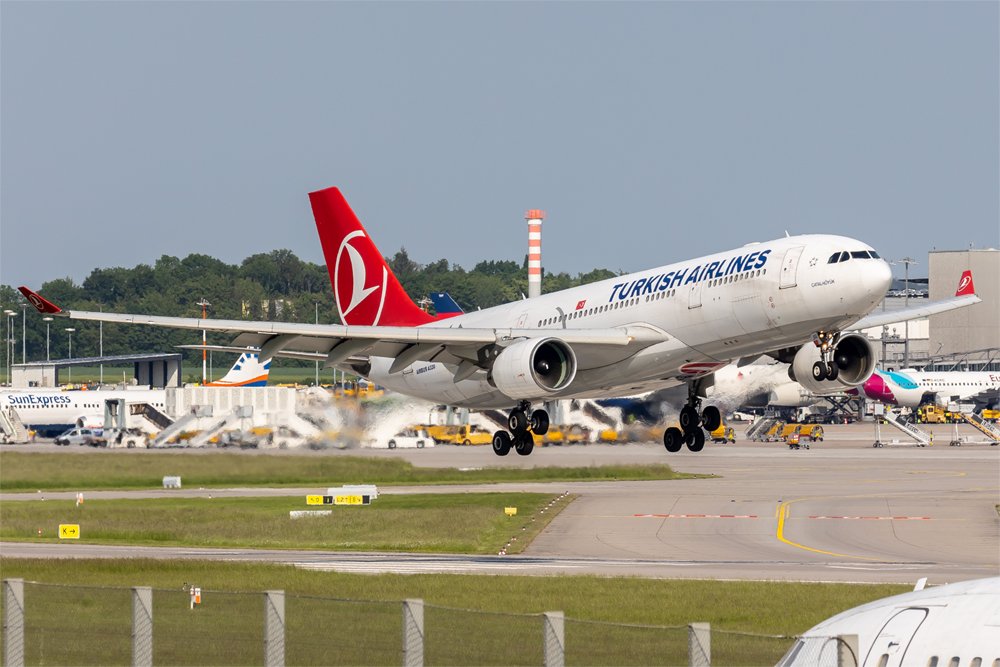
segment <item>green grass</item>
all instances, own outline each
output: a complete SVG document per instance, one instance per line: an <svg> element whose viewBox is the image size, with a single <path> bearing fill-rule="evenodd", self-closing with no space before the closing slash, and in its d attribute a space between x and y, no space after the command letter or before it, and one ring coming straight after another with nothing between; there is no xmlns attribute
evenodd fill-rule
<svg viewBox="0 0 1000 667"><path fill-rule="evenodd" d="M286 566L188 561L109 560L105 561L0 559L0 575L46 584L26 584L28 664L125 664L129 663L130 607L127 587L142 585L154 587L154 663L159 664L261 664L263 590L276 589L286 591L287 664L400 664L400 600L419 597L425 601L426 664L537 664L541 662L541 619L537 616L510 616L560 610L566 614L567 665L620 665L686 664L686 632L680 627L695 621L711 622L713 665L773 665L791 644L790 639L749 638L726 631L792 636L847 608L908 590L908 586L788 583L649 580L636 578L427 575L358 575L306 571ZM189 612L183 584L194 583L203 588L203 608Z"/></svg>
<svg viewBox="0 0 1000 667"><path fill-rule="evenodd" d="M667 465L582 467L578 468L489 468L474 470L419 468L399 459L355 457L337 454L272 456L237 452L185 453L174 451L115 450L84 454L73 450L59 453L0 451L0 491L41 490L136 489L161 487L164 475L180 475L185 487L260 486L327 486L345 483L364 483L398 485L515 482L685 479L696 476L675 472ZM483 456L493 456L487 450Z"/></svg>
<svg viewBox="0 0 1000 667"><path fill-rule="evenodd" d="M79 523L82 543L214 547L475 553L497 553L513 535L519 537L509 551L518 552L572 499L545 494L477 493L463 494L381 496L369 506L307 506L304 497L218 498L169 498L114 500L90 500L78 507L70 500L20 501L0 504L0 538L7 540L58 542L58 524ZM290 519L290 510L331 509L333 516ZM504 507L518 507L518 515L510 518L504 514ZM543 514L538 511L555 500L557 506Z"/></svg>

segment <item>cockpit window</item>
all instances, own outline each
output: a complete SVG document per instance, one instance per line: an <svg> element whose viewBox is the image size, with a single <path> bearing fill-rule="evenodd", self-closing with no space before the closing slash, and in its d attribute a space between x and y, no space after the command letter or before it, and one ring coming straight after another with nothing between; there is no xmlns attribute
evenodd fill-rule
<svg viewBox="0 0 1000 667"><path fill-rule="evenodd" d="M869 259L869 253L865 249L861 251L853 251L850 253L851 257L859 259Z"/></svg>
<svg viewBox="0 0 1000 667"><path fill-rule="evenodd" d="M840 262L844 262L849 260L851 256L848 252L845 251L841 253Z"/></svg>
<svg viewBox="0 0 1000 667"><path fill-rule="evenodd" d="M880 259L880 258L879 254L875 251L870 249L869 253L871 257L871 258L876 259Z"/></svg>
<svg viewBox="0 0 1000 667"><path fill-rule="evenodd" d="M828 260L828 264L838 263L840 260L840 253L838 252L832 255Z"/></svg>

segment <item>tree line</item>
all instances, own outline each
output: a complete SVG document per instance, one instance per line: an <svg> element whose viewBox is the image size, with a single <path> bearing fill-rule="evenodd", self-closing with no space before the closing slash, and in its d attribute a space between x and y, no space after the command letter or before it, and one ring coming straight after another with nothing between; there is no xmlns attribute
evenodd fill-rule
<svg viewBox="0 0 1000 667"><path fill-rule="evenodd" d="M340 323L326 266L304 261L287 249L252 255L236 266L203 254L191 254L182 259L164 254L152 265L95 269L79 284L67 277L45 282L39 292L65 309L136 313L188 317L201 317L200 299L209 301L209 318L299 322ZM411 298L418 302L432 292L447 292L467 311L519 300L527 291L527 261L483 260L469 270L443 259L422 266L411 259L404 248L386 260ZM103 349L104 355L176 352L178 345L201 343L197 332L143 326L103 324ZM25 301L12 285L0 285L0 310L13 310L18 314L11 320L4 316L2 337L14 339L14 363L21 361L22 314L27 318L23 325L27 361L46 359L46 325L34 308L21 309ZM50 323L50 355L53 359L69 357L69 335L64 328L72 326L72 357L98 356L101 345L101 327L97 322L57 319ZM620 275L604 268L573 276L563 273L543 275L543 292L555 291ZM208 334L209 344L230 344L225 334ZM200 351L186 351L185 364L200 362ZM291 360L282 360L281 365L297 365Z"/></svg>

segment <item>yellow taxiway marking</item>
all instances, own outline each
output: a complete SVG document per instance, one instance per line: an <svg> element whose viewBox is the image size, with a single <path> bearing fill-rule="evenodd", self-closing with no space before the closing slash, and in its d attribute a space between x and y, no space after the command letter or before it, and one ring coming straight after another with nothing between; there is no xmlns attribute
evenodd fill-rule
<svg viewBox="0 0 1000 667"><path fill-rule="evenodd" d="M790 512L789 507L792 503L807 499L800 499L798 500L783 502L778 508L778 521L776 533L777 539L784 543L797 548L816 553L838 557L870 561L879 561L883 559L845 554L813 548L787 539L784 535L784 527L785 521Z"/></svg>

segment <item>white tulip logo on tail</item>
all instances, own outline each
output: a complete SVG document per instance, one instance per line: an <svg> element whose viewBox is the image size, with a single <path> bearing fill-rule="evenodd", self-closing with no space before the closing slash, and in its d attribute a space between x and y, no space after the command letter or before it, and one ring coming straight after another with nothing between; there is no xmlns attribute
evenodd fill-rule
<svg viewBox="0 0 1000 667"><path fill-rule="evenodd" d="M367 286L367 269L363 254L349 242L356 237L367 237L363 230L355 230L344 237L338 250L334 274L334 286L338 309L343 323L351 325L377 325L381 316L386 295L386 288L388 273L385 266L381 267L382 272L381 283ZM369 297L382 288L377 302ZM347 316L363 305L352 318ZM347 262L343 261L346 253Z"/></svg>

